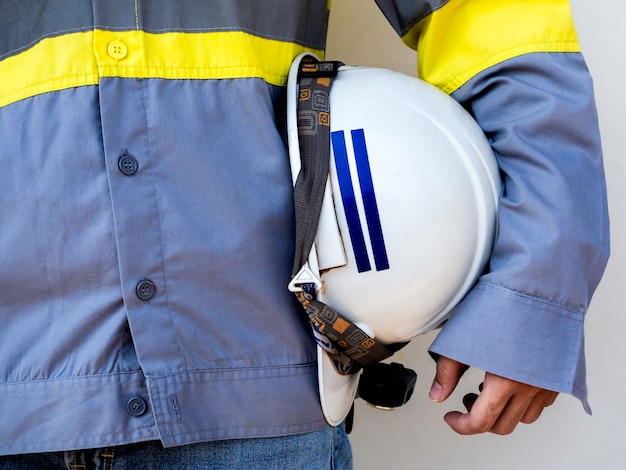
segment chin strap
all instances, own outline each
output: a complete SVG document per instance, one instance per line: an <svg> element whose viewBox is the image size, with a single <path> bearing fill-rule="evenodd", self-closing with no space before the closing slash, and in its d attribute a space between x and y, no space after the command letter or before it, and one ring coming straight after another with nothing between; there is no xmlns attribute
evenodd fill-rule
<svg viewBox="0 0 626 470"><path fill-rule="evenodd" d="M328 353L338 373L346 375L357 372L362 368L376 364L389 357L407 343L384 346L352 322L325 304L316 299L316 292L321 286L319 275L308 264L316 233L329 172L330 150L330 90L332 82L342 64L338 62L320 62L312 57L307 57L300 63L297 117L301 165L294 187L296 226L296 238L294 262L290 287L304 308L309 318L316 342Z"/></svg>

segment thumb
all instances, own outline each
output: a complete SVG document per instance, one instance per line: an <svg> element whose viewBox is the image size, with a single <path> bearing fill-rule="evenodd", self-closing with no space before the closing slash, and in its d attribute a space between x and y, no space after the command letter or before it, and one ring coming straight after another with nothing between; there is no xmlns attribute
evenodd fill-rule
<svg viewBox="0 0 626 470"><path fill-rule="evenodd" d="M429 393L429 398L435 402L442 402L450 396L456 387L461 377L468 368L468 366L452 359L442 356L440 356L437 361L436 366L436 374Z"/></svg>

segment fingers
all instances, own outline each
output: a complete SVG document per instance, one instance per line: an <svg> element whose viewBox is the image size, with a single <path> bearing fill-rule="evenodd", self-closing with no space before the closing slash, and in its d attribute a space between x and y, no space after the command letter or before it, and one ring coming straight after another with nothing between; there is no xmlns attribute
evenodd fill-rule
<svg viewBox="0 0 626 470"><path fill-rule="evenodd" d="M536 421L540 416L544 408L551 406L555 401L559 393L555 392L546 390L541 390L540 392L533 401L520 421L525 424L530 424Z"/></svg>
<svg viewBox="0 0 626 470"><path fill-rule="evenodd" d="M474 393L468 393L470 394L466 394L463 398L463 404L468 412L471 411L472 408L479 395Z"/></svg>
<svg viewBox="0 0 626 470"><path fill-rule="evenodd" d="M438 358L436 366L436 375L430 390L429 397L432 401L441 402L445 400L451 395L463 374L468 368L468 366L448 358L442 356Z"/></svg>
<svg viewBox="0 0 626 470"><path fill-rule="evenodd" d="M455 411L446 414L444 419L449 426L459 434L467 435L488 432L502 435L511 433L520 422L528 424L537 420L544 408L553 404L558 394L557 393L514 381L490 374L486 374L483 390L479 395L473 394L465 395L464 404L467 409L466 413Z"/></svg>
<svg viewBox="0 0 626 470"><path fill-rule="evenodd" d="M558 393L511 380L489 373L485 373L485 380L479 387L479 394L471 393L464 396L463 403L467 411L465 413L458 411L449 412L443 417L447 424L457 433L467 435L489 432L497 434L510 434L520 422L529 424L537 420L545 408L553 404L557 397ZM452 394L468 366L451 359L442 356L437 359L436 374L429 395L430 399L436 402L443 402Z"/></svg>

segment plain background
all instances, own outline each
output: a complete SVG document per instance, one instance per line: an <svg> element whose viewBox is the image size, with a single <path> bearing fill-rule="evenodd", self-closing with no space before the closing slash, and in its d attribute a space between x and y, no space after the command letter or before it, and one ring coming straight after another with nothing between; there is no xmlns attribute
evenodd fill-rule
<svg viewBox="0 0 626 470"><path fill-rule="evenodd" d="M571 4L583 51L594 79L605 157L611 219L612 253L608 267L587 316L586 331L588 381L593 417L585 414L579 402L570 396L561 394L555 405L545 411L540 420L531 425L521 425L509 436L482 435L469 437L456 435L443 421L444 412L463 409L460 399L464 393L475 390L482 377L481 371L470 371L451 398L443 404L432 404L427 397L435 367L425 351L433 338L430 334L416 339L395 358L418 372L418 385L413 398L404 408L391 412L374 410L358 402L352 439L357 470L384 469L420 469L541 470L546 469L617 470L626 469L626 443L623 426L626 415L626 318L623 314L622 295L626 277L626 221L624 207L626 200L626 172L623 154L626 147L626 127L624 113L626 102L625 30L626 4L623 0L572 0ZM353 65L376 65L415 75L415 53L403 45L378 10L373 0L334 0L332 12L327 57Z"/></svg>

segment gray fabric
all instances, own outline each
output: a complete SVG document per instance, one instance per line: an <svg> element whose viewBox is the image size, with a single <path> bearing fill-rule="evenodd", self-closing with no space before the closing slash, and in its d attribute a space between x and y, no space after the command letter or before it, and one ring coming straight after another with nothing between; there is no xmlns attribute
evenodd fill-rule
<svg viewBox="0 0 626 470"><path fill-rule="evenodd" d="M401 36L405 35L418 22L430 13L446 4L450 0L429 0L425 1L405 0L376 0L376 2L383 13L396 32Z"/></svg>
<svg viewBox="0 0 626 470"><path fill-rule="evenodd" d="M195 33L199 32L242 31L271 39L293 42L321 50L325 43L328 18L327 0L189 0L172 2L167 0L140 0L136 2L125 0L96 0L92 2L64 0L47 1L33 0L4 0L2 4L2 12L0 16L0 58L18 53L45 38L74 32L91 30L95 28L109 30L131 30L138 29L155 33L173 31Z"/></svg>
<svg viewBox="0 0 626 470"><path fill-rule="evenodd" d="M205 440L290 434L320 429L325 425L318 398L315 348L305 316L287 286L293 258L293 195L286 148L274 121L274 96L261 79L212 81L103 79L99 87L81 87L35 97L0 108L0 189L0 259L0 333L0 454L112 445L157 438L169 445ZM143 277L155 282L156 294L145 302L136 297L136 286ZM118 159L126 152L138 160L138 170L132 177L119 172ZM139 396L148 402L145 414L132 417L127 411L127 401Z"/></svg>

